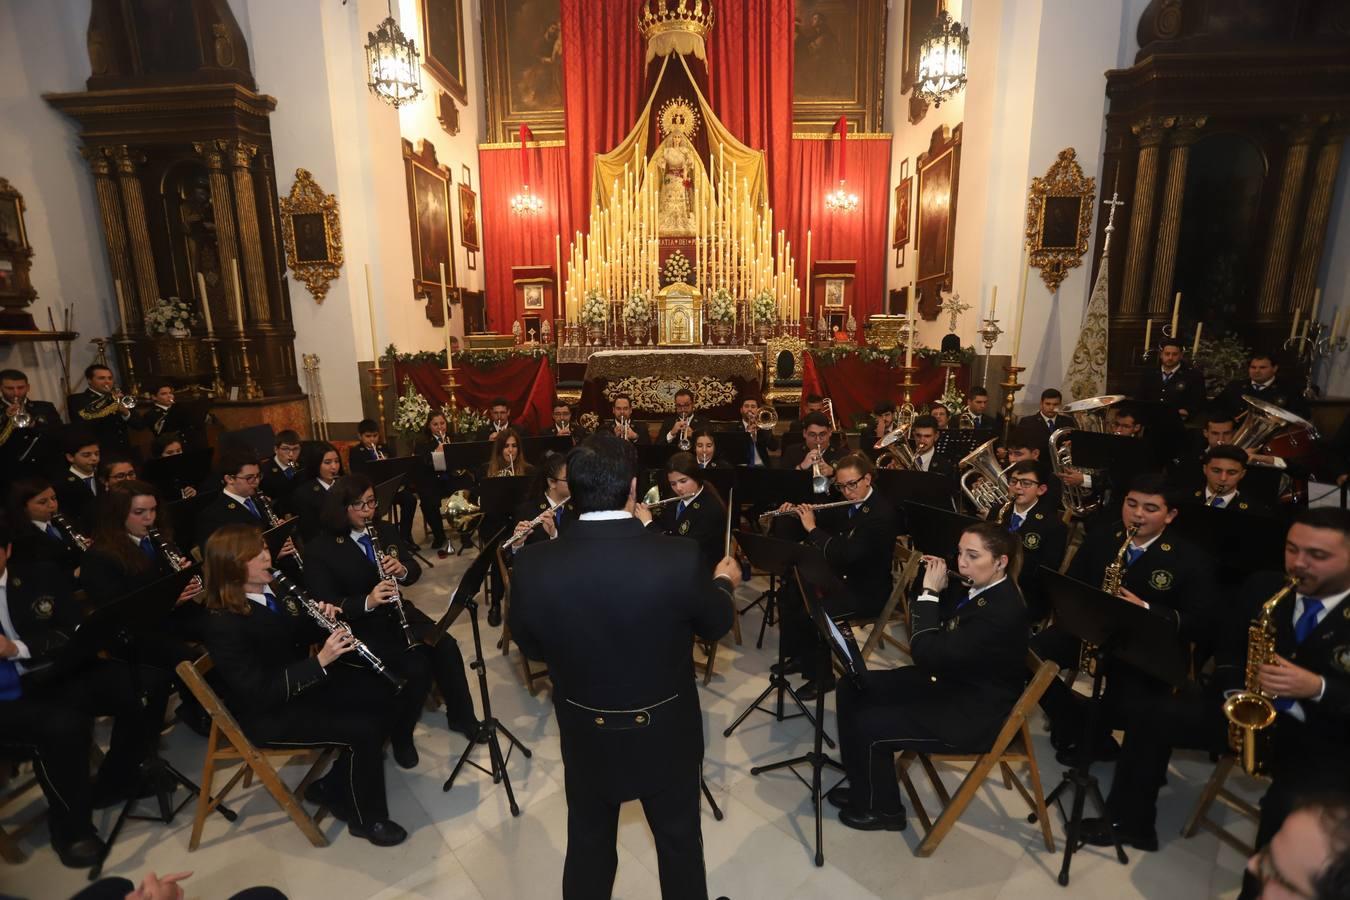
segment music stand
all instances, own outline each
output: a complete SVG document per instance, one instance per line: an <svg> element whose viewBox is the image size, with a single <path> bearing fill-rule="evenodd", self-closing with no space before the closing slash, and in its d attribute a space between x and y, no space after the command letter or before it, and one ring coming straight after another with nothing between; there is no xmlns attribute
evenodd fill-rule
<svg viewBox="0 0 1350 900"><path fill-rule="evenodd" d="M739 481L737 469L713 467L701 470L704 480L715 487L722 498L730 497L731 492L737 485Z"/></svg>
<svg viewBox="0 0 1350 900"><path fill-rule="evenodd" d="M819 548L807 546L796 559L791 573L808 614L817 631L818 639L828 652L814 654L817 660L816 683L823 686L831 673L831 658L837 660L845 675L859 687L863 685L862 673L867 670L856 647L823 608L827 596L847 596L847 586L834 575ZM815 864L819 867L824 865L823 840L822 799L828 791L822 790L822 774L826 765L844 773L843 766L824 752L823 744L829 740L824 731L825 691L822 687L816 693L814 717L810 717L813 725L813 742L811 751L785 760L751 768L752 776L784 768L791 770L810 790L813 806L816 839ZM794 767L803 763L811 765L812 776L809 784Z"/></svg>
<svg viewBox="0 0 1350 900"><path fill-rule="evenodd" d="M950 561L956 552L961 534L967 527L979 523L979 519L949 510L906 501L902 505L913 546L928 555L938 556Z"/></svg>
<svg viewBox="0 0 1350 900"><path fill-rule="evenodd" d="M929 506L951 510L955 508L956 484L954 479L936 473L879 467L874 478L874 486L898 508L906 501L914 501Z"/></svg>
<svg viewBox="0 0 1350 900"><path fill-rule="evenodd" d="M720 430L713 432L714 445L716 450L716 455L738 466L747 466L750 458L750 447L753 442L754 437L737 424L725 430ZM769 459L764 459L765 466L769 463Z"/></svg>
<svg viewBox="0 0 1350 900"><path fill-rule="evenodd" d="M1085 801L1090 796L1111 833L1118 860L1123 864L1129 862L1109 815L1096 777L1090 773L1104 681L1109 666L1119 660L1173 686L1183 684L1187 678L1187 658L1176 631L1174 621L1043 566L1041 572L1056 622L1071 635L1095 646L1092 689L1078 758L1046 800L1046 806L1056 803L1064 792L1072 790L1072 812L1066 816L1060 805L1066 828L1065 851L1057 882L1067 886L1073 854L1084 845L1080 838ZM1036 821L1033 813L1028 821Z"/></svg>
<svg viewBox="0 0 1350 900"><path fill-rule="evenodd" d="M950 428L939 431L935 446L936 454L954 461L962 459L991 436L985 432L972 429L955 429Z"/></svg>
<svg viewBox="0 0 1350 900"><path fill-rule="evenodd" d="M1283 567L1283 538L1287 525L1276 518L1260 513L1245 512L1238 509L1219 509L1208 506L1201 501L1194 501L1182 505L1177 517L1167 529L1182 535L1205 551L1216 561L1215 572L1217 580L1224 584L1238 584L1253 572L1279 570Z"/></svg>
<svg viewBox="0 0 1350 900"><path fill-rule="evenodd" d="M771 667L768 685L761 693L722 733L727 737L755 710L770 714L779 722L804 716L815 726L817 722L788 681L786 673L782 671L784 661L783 646L780 640L777 666ZM789 577L798 558L810 548L805 545L744 531L736 531L736 541L754 565L780 579ZM800 713L784 714L784 694L790 696ZM777 694L774 711L763 708L761 704L773 693ZM833 749L836 743L826 735L823 740Z"/></svg>
<svg viewBox="0 0 1350 900"><path fill-rule="evenodd" d="M245 449L259 460L267 459L275 453L275 434L271 424L261 424L227 432L221 436L218 445L222 450L227 447Z"/></svg>
<svg viewBox="0 0 1350 900"><path fill-rule="evenodd" d="M181 499L181 486L195 487L210 477L214 448L206 447L186 451L180 454L150 459L144 465L141 474L142 479L157 487L166 501Z"/></svg>
<svg viewBox="0 0 1350 900"><path fill-rule="evenodd" d="M183 548L195 547L199 542L196 538L196 524L203 509L216 498L218 491L199 491L195 496L167 502L167 513L173 524L176 541Z"/></svg>
<svg viewBox="0 0 1350 900"><path fill-rule="evenodd" d="M528 460L538 466L547 452L566 454L573 448L572 438L568 436L549 435L525 436L520 439L520 445Z"/></svg>
<svg viewBox="0 0 1350 900"><path fill-rule="evenodd" d="M801 503L810 502L815 498L809 473L803 471L775 469L763 467L737 466L736 484L741 495L740 505L748 508L752 527L756 522L755 516L759 513L776 508L784 502ZM764 614L756 644L756 649L762 649L765 631L775 620L779 574L770 573L768 589L737 612L742 616L754 607L761 607Z"/></svg>
<svg viewBox="0 0 1350 900"><path fill-rule="evenodd" d="M193 565L125 595L94 610L75 631L64 652L76 657L91 656L112 647L128 667L132 689L138 697L142 695L138 637L160 625L175 607L179 596L190 581L201 573L199 565ZM200 787L159 755L157 748L152 745L138 775L137 787L123 805L97 861L90 871L89 881L97 880L125 822L130 819L168 823L200 793ZM159 816L132 815L132 810L146 787L153 788L159 811ZM172 795L176 787L181 785L188 794L178 806L172 806ZM222 805L216 808L228 821L235 821L236 813Z"/></svg>

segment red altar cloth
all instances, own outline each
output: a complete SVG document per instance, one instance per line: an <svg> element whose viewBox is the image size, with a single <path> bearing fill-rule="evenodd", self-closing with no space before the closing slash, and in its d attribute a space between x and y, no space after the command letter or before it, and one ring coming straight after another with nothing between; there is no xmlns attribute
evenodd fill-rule
<svg viewBox="0 0 1350 900"><path fill-rule="evenodd" d="M555 380L547 357L510 359L489 367L456 366L456 399L459 405L486 411L491 401L500 396L511 404L513 422L533 435L552 421L551 406L555 392ZM408 378L436 410L449 399L442 383L442 370L435 362L418 363L395 363L395 377L400 395L404 378Z"/></svg>
<svg viewBox="0 0 1350 900"><path fill-rule="evenodd" d="M810 394L818 394L833 401L836 417L848 428L865 416L871 414L873 404L883 396L899 405L903 398L900 386L903 376L899 369L881 361L863 361L859 356L849 355L832 362L819 361L809 350L803 358L803 398ZM938 399L943 392L946 370L930 358L919 358L919 370L914 376L916 384L910 401L917 407ZM954 379L962 391L966 390L970 378L963 367L954 373Z"/></svg>

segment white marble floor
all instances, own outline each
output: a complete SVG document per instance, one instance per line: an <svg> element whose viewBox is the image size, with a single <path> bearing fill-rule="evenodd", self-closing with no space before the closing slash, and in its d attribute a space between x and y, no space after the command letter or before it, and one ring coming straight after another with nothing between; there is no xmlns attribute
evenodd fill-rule
<svg viewBox="0 0 1350 900"><path fill-rule="evenodd" d="M1055 884L1061 856L1047 853L1020 797L992 779L932 858L916 858L917 821L903 833L857 833L838 824L833 808L825 807L825 866L813 865L813 824L807 792L789 771L751 777L749 767L800 753L809 746L810 728L804 719L782 722L757 712L728 739L721 732L759 692L776 651L772 628L761 651L752 647L761 617L754 611L744 620L745 646L724 640L713 682L701 691L708 745L705 775L726 817L718 823L705 808L704 833L710 891L736 900L942 897L954 900L1013 900L1068 895L1097 898L1235 897L1244 859L1207 833L1188 840L1179 837L1179 828L1211 768L1205 756L1178 753L1160 802L1160 853L1132 852L1128 866L1092 847L1076 856L1068 889ZM193 871L185 886L190 897L222 898L245 886L268 883L294 898L446 898L450 900L559 898L566 822L559 743L546 686L533 698L523 688L514 662L492 649L499 631L483 627L494 712L534 752L531 760L514 753L508 767L523 815L511 817L504 792L481 773L470 769L447 794L440 789L466 742L447 731L442 714L427 714L417 736L422 764L407 773L386 762L391 815L411 833L404 845L382 850L349 835L331 818L322 824L332 846L315 850L258 787L231 796L239 821L209 818L201 848L189 854L190 807L169 826L140 822L129 825L111 857L106 873L136 879L145 872ZM62 868L39 829L26 843L32 858L17 867L0 863L0 894L32 898L68 898L85 883L85 872ZM638 804L623 809L615 898L659 898L654 847ZM439 562L410 594L432 616L443 610L468 558ZM165 755L194 779L199 775L204 740L180 727L165 738ZM1035 744L1048 791L1062 774L1043 733ZM452 630L468 657L471 640L468 621L462 618ZM108 809L95 820L105 834L114 817ZM1255 826L1239 821L1234 829L1250 840ZM8 825L26 812L10 808L2 820ZM740 588L744 600L753 599L761 585ZM282 774L293 785L301 773L293 767ZM929 789L922 787L930 811L938 807ZM1062 829L1056 816L1056 842L1062 850ZM1099 766L1104 781L1109 785L1110 766ZM962 774L948 771L949 790ZM1239 790L1255 789L1234 778Z"/></svg>

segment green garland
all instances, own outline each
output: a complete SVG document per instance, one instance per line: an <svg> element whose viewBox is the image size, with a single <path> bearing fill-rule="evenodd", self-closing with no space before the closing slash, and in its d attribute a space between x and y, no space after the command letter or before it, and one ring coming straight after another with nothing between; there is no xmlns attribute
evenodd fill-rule
<svg viewBox="0 0 1350 900"><path fill-rule="evenodd" d="M455 365L487 369L511 360L524 358L537 359L545 356L551 365L555 360L555 352L551 346L530 348L516 347L456 353ZM382 360L393 360L400 363L433 363L442 368L447 364L445 350L404 353L399 352L394 344L390 344L382 355Z"/></svg>
<svg viewBox="0 0 1350 900"><path fill-rule="evenodd" d="M827 364L833 364L847 357L856 357L864 362L880 362L896 367L903 365L905 352L903 347L883 349L872 343L860 345L850 342L832 344L827 347L809 348L808 352L816 359ZM920 359L937 359L941 352L935 348L921 347L914 350L913 356ZM963 347L961 353L961 362L965 365L973 364L977 357L973 347Z"/></svg>

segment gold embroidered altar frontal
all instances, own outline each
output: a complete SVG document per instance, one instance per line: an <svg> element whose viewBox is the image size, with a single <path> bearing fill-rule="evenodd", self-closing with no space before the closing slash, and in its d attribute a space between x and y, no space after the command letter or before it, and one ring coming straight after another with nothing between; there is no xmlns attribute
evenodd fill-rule
<svg viewBox="0 0 1350 900"><path fill-rule="evenodd" d="M587 382L603 379L612 383L628 377L657 377L673 380L685 379L691 383L700 378L708 378L722 381L738 379L748 382L760 382L760 359L758 354L745 348L654 349L607 350L590 353L584 378Z"/></svg>

